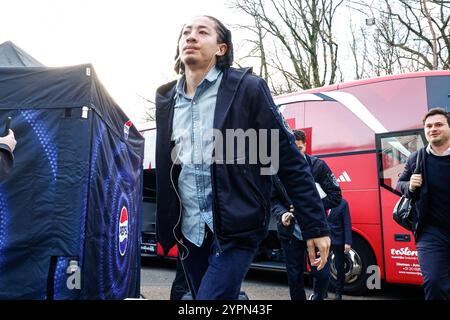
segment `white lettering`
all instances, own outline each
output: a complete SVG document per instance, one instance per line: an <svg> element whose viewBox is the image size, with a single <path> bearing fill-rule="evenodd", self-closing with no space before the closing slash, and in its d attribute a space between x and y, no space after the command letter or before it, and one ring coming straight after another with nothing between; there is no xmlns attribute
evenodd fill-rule
<svg viewBox="0 0 450 320"><path fill-rule="evenodd" d="M80 269L78 268L79 269L75 270L73 274L72 274L67 278L66 285L69 290L77 289L81 289L81 280Z"/></svg>
<svg viewBox="0 0 450 320"><path fill-rule="evenodd" d="M366 284L368 289L370 290L377 289L381 289L381 285L380 270L379 266L375 265L372 265L367 268L367 274L372 274L367 279Z"/></svg>
<svg viewBox="0 0 450 320"><path fill-rule="evenodd" d="M409 256L417 257L418 255L417 251L412 250L411 251L409 247L404 247L406 248L395 249L391 249L391 255L394 256L406 256L411 257Z"/></svg>
<svg viewBox="0 0 450 320"><path fill-rule="evenodd" d="M196 306L198 307L188 306L187 304L183 307L179 307L178 314L181 315L205 315L207 319L211 314L212 310L213 307L206 307Z"/></svg>

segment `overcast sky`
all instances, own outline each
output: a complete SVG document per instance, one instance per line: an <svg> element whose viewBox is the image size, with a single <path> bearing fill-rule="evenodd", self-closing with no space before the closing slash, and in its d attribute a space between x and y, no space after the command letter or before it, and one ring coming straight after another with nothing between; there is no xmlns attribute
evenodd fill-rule
<svg viewBox="0 0 450 320"><path fill-rule="evenodd" d="M227 8L225 4L226 0L165 0L159 1L145 0L0 0L0 5L2 16L0 20L0 43L10 40L20 47L46 66L59 66L92 63L101 81L115 100L135 123L143 114L143 104L138 94L153 100L157 86L176 77L172 71L177 39L180 30L184 22L193 16L206 14L214 16L228 24L237 23L238 19L235 11Z"/></svg>
<svg viewBox="0 0 450 320"><path fill-rule="evenodd" d="M235 49L235 57L238 57L246 35L234 27L235 24L251 23L248 17L227 7L228 0L62 0L0 0L1 17L0 22L0 43L10 40L45 65L53 67L88 63L92 63L101 81L114 99L134 122L141 122L145 113L143 100L140 96L153 100L156 88L163 83L175 79L176 75L172 70L178 35L184 22L196 15L213 15L231 27ZM341 39L349 35L348 22L348 15L341 15L336 22L344 28L335 35ZM345 47L340 47L341 56ZM374 0L367 0L370 4Z"/></svg>

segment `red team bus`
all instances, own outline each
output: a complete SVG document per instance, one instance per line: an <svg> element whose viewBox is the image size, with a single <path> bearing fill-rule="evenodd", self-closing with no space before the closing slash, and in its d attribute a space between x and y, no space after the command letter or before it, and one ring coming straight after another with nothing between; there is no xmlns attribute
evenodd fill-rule
<svg viewBox="0 0 450 320"><path fill-rule="evenodd" d="M422 285L422 279L413 235L396 224L392 218L393 208L400 195L395 187L409 155L426 144L421 120L429 108L442 107L450 111L450 71L430 71L382 77L339 84L276 97L274 98L291 129L303 129L307 135L307 152L325 160L337 178L345 198L348 202L352 221L353 243L345 265L346 275L345 292L349 294L361 294L368 290L366 281L374 273L368 272L368 266L378 266L381 280L390 283ZM146 141L146 151L144 185L143 230L141 248L142 255L162 255L162 251L154 238L154 168L154 156L155 130L150 128L141 128ZM276 233L276 223L271 221L269 235L263 242L252 266L257 268L284 269L284 258ZM332 285L336 279L332 256ZM169 255L176 256L175 247Z"/></svg>

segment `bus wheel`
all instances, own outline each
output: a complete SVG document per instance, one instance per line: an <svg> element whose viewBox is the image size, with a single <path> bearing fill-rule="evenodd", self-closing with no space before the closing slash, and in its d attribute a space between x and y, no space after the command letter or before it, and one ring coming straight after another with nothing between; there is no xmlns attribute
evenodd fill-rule
<svg viewBox="0 0 450 320"><path fill-rule="evenodd" d="M370 275L366 271L369 266L376 264L375 256L367 243L360 237L354 234L353 235L353 242L351 251L346 255L344 260L345 280L343 293L353 295L362 295L368 291L367 284L366 286L367 279ZM337 274L335 264L335 258L334 253L331 253L331 266L330 287L334 292L335 286L336 288Z"/></svg>

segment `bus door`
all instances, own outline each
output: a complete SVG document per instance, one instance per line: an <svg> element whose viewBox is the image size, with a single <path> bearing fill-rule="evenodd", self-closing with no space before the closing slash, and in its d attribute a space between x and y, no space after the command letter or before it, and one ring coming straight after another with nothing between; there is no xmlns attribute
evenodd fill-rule
<svg viewBox="0 0 450 320"><path fill-rule="evenodd" d="M381 219L385 273L385 278L387 282L418 284L422 284L422 279L413 234L400 226L393 220L392 215L393 209L402 194L396 188L398 180L404 169L407 160L411 153L423 147L426 143L423 130L410 130L406 131L376 134L376 142L378 169Z"/></svg>

